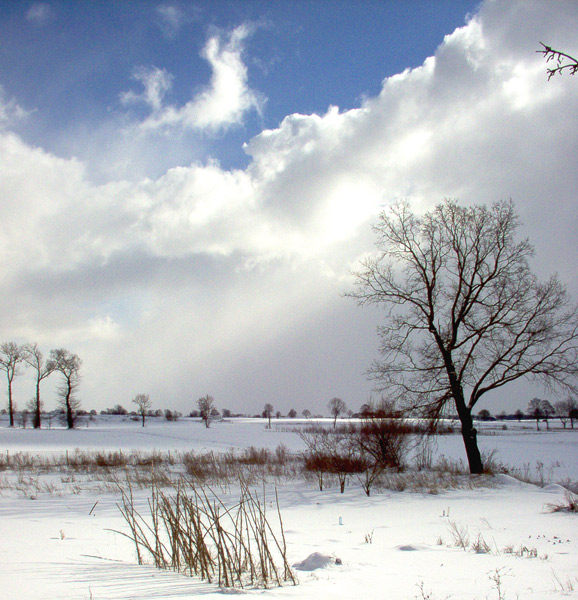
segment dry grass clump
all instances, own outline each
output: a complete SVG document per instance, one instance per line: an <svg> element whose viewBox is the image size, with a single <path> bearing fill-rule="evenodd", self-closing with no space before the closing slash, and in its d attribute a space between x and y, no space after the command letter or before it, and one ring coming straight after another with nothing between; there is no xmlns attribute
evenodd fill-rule
<svg viewBox="0 0 578 600"><path fill-rule="evenodd" d="M566 489L564 496L564 500L559 502L549 503L546 506L549 512L559 512L578 513L578 496L570 491Z"/></svg>
<svg viewBox="0 0 578 600"><path fill-rule="evenodd" d="M187 476L199 482L210 482L220 485L227 485L237 480L241 476L251 484L266 481L270 478L278 480L300 478L302 466L298 456L290 453L286 446L281 444L273 451L263 448L250 447L238 452L231 449L224 453L198 453L192 452L184 453L180 458Z"/></svg>
<svg viewBox="0 0 578 600"><path fill-rule="evenodd" d="M272 526L265 510L266 501L250 491L246 482L240 479L240 498L234 506L228 506L208 487L190 481L180 480L171 487L171 493L166 493L154 482L148 503L149 515L145 518L136 510L131 486L121 486L122 500L119 508L129 527L129 533L117 532L134 541L139 565L147 555L158 568L175 570L226 587L233 587L281 585L286 582L297 583L286 557L286 546L278 500L276 496L277 528Z"/></svg>

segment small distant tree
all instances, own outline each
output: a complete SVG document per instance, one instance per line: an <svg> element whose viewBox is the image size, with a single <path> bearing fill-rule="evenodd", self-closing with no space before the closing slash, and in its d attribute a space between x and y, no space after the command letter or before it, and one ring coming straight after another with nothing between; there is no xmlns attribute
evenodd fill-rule
<svg viewBox="0 0 578 600"><path fill-rule="evenodd" d="M334 418L334 429L336 426L336 421L339 415L343 413L346 409L346 403L341 399L336 397L331 399L328 403L328 407L330 411L330 413Z"/></svg>
<svg viewBox="0 0 578 600"><path fill-rule="evenodd" d="M536 420L536 426L538 432L539 430L539 420L543 418L544 414L542 408L542 400L538 398L534 398L529 402L528 409L528 414Z"/></svg>
<svg viewBox="0 0 578 600"><path fill-rule="evenodd" d="M268 429L271 429L271 418L273 414L273 405L269 403L266 403L264 407L263 413L263 417L268 419Z"/></svg>
<svg viewBox="0 0 578 600"><path fill-rule="evenodd" d="M207 395L197 400L197 403L202 421L205 423L206 428L210 428L211 416L211 411L213 410L215 401L213 397L207 394Z"/></svg>
<svg viewBox="0 0 578 600"><path fill-rule="evenodd" d="M34 369L35 375L35 383L36 389L35 398L33 401L34 406L32 407L33 413L33 424L34 428L41 428L41 419L42 405L40 393L40 388L41 382L52 374L56 367L55 363L51 360L45 361L42 353L36 343L23 346L23 358L24 362Z"/></svg>
<svg viewBox="0 0 578 600"><path fill-rule="evenodd" d="M559 419L562 424L564 429L566 429L567 423L569 419L565 407L564 401L558 401L553 405L556 411L556 415Z"/></svg>
<svg viewBox="0 0 578 600"><path fill-rule="evenodd" d="M572 430L574 427L574 421L578 420L578 407L570 410L569 415Z"/></svg>
<svg viewBox="0 0 578 600"><path fill-rule="evenodd" d="M76 355L65 349L56 349L51 351L50 355L50 359L54 364L54 370L58 372L62 375L63 379L58 389L58 400L60 407L64 410L66 422L68 429L74 429L77 418L80 402L76 396L80 381L80 370L82 363L81 359Z"/></svg>
<svg viewBox="0 0 578 600"><path fill-rule="evenodd" d="M297 416L297 412L296 410L292 408L288 413L288 417L292 419L296 417Z"/></svg>
<svg viewBox="0 0 578 600"><path fill-rule="evenodd" d="M26 429L28 421L29 414L30 414L28 410L24 410L20 411L17 415L19 419L20 425L23 429Z"/></svg>
<svg viewBox="0 0 578 600"><path fill-rule="evenodd" d="M281 411L277 410L279 411L276 411L275 415L277 419L280 419L282 415Z"/></svg>
<svg viewBox="0 0 578 600"><path fill-rule="evenodd" d="M574 421L578 416L578 404L574 398L569 397L564 400L560 401L555 404L556 412L560 419L563 424L564 428L566 428L566 424L569 420L570 422L572 430L574 427Z"/></svg>
<svg viewBox="0 0 578 600"><path fill-rule="evenodd" d="M522 418L524 418L524 414L522 410L521 409L517 409L514 414L518 422L521 422Z"/></svg>
<svg viewBox="0 0 578 600"><path fill-rule="evenodd" d="M8 390L8 402L9 426L14 428L14 417L15 407L13 402L12 387L14 378L21 373L19 366L24 359L24 352L22 347L13 342L5 342L0 347L0 370L5 372L7 378Z"/></svg>
<svg viewBox="0 0 578 600"><path fill-rule="evenodd" d="M549 430L549 420L556 412L554 408L551 403L547 400L542 400L542 404L541 404L543 416L546 423L547 430Z"/></svg>
<svg viewBox="0 0 578 600"><path fill-rule="evenodd" d="M374 411L373 407L369 403L365 403L361 405L360 410L360 415L362 418L366 418L372 415Z"/></svg>
<svg viewBox="0 0 578 600"><path fill-rule="evenodd" d="M148 413L152 407L152 403L148 394L138 394L131 400L137 407L137 413L141 416L142 422L142 427L145 427L145 420Z"/></svg>
<svg viewBox="0 0 578 600"><path fill-rule="evenodd" d="M486 409L481 409L478 414L478 418L483 421L487 421L491 419L491 415L490 411Z"/></svg>
<svg viewBox="0 0 578 600"><path fill-rule="evenodd" d="M179 411L174 411L169 409L165 409L164 414L165 419L170 422L177 422L182 415Z"/></svg>
<svg viewBox="0 0 578 600"><path fill-rule="evenodd" d="M311 411L307 409L305 409L302 411L302 415L308 420L311 415Z"/></svg>
<svg viewBox="0 0 578 600"><path fill-rule="evenodd" d="M231 418L232 414L230 409L224 409L223 408L222 413L223 418Z"/></svg>

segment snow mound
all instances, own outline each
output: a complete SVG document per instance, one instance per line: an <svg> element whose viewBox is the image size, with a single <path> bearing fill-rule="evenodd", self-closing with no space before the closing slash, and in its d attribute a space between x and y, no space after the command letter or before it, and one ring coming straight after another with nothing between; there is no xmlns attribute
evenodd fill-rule
<svg viewBox="0 0 578 600"><path fill-rule="evenodd" d="M337 559L319 552L314 552L302 561L298 563L293 564L293 568L302 571L312 571L326 567L332 564L342 564L341 560L338 557Z"/></svg>
<svg viewBox="0 0 578 600"><path fill-rule="evenodd" d="M562 494L567 493L568 490L562 486L558 484L549 484L540 489L542 490L541 491L548 493L555 493Z"/></svg>
<svg viewBox="0 0 578 600"><path fill-rule="evenodd" d="M409 545L401 545L397 547L398 550L403 551L417 551L418 549L417 547L407 544Z"/></svg>
<svg viewBox="0 0 578 600"><path fill-rule="evenodd" d="M499 474L494 475L494 480L500 487L505 488L534 488L537 487L533 484L524 482L510 475L504 474L499 473Z"/></svg>

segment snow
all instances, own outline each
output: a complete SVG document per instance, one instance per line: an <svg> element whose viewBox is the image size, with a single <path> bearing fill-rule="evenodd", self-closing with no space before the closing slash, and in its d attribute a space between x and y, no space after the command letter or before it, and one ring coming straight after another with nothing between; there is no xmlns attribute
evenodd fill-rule
<svg viewBox="0 0 578 600"><path fill-rule="evenodd" d="M332 557L319 552L314 552L303 560L293 564L293 568L299 571L313 571L319 569L325 568L333 564L342 564L341 559Z"/></svg>
<svg viewBox="0 0 578 600"><path fill-rule="evenodd" d="M342 495L336 487L321 492L306 480L276 482L290 561L295 568L300 585L267 589L226 590L177 573L137 564L133 542L113 531L127 531L117 506L119 492L92 485L69 488L61 482L65 474L46 475L56 481L58 491L27 496L14 489L2 489L0 497L0 598L7 600L109 600L182 599L201 595L209 600L229 593L278 599L337 599L368 598L451 600L578 598L578 515L548 510L548 505L564 501L565 488L558 484L566 478L578 481L578 431L536 432L527 427L511 425L507 431L480 428L480 446L487 450L498 449L500 460L519 466L543 464L544 488L525 483L508 475L496 475L481 486L467 486L434 494L380 490L369 497L352 481ZM21 451L45 455L79 449L168 451L241 449L249 446L275 448L280 442L295 452L302 449L302 440L291 430L297 422L278 422L268 431L263 421L247 419L212 424L210 429L188 419L172 423L151 419L144 429L130 419L100 418L76 431L12 429L0 424L0 448L11 454ZM439 437L437 452L455 459L464 456L459 435ZM453 530L459 529L470 538L467 551L455 546ZM142 490L135 493L136 503L145 508L149 492ZM484 540L490 551L476 553L471 547L476 540ZM274 491L273 481L267 486L266 495L270 504ZM236 494L234 489L223 489L224 501Z"/></svg>

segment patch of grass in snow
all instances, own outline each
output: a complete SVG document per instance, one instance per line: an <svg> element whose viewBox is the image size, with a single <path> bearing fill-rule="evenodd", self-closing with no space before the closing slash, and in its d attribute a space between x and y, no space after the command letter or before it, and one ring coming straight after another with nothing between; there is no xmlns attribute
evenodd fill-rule
<svg viewBox="0 0 578 600"><path fill-rule="evenodd" d="M267 513L265 493L260 497L250 490L246 481L239 480L240 498L233 506L228 505L209 487L182 478L167 492L153 482L149 504L150 514L144 518L136 508L130 483L120 487L122 502L119 508L129 528L129 533L117 532L134 541L139 564L143 563L145 556L149 556L158 568L173 570L230 588L252 586L282 585L287 582L296 585L297 580L288 562L285 538L278 500L276 495L277 527L274 528Z"/></svg>
<svg viewBox="0 0 578 600"><path fill-rule="evenodd" d="M574 494L570 491L566 489L564 496L564 500L559 502L552 503L548 503L546 506L549 512L559 512L578 513L578 496Z"/></svg>
<svg viewBox="0 0 578 600"><path fill-rule="evenodd" d="M564 580L552 569L552 574L554 582L554 591L562 594L563 595L569 595L576 589L578 589L578 576L573 579L569 577Z"/></svg>

